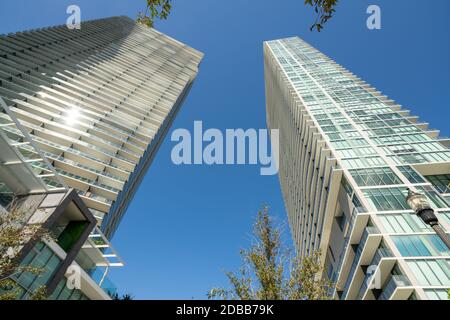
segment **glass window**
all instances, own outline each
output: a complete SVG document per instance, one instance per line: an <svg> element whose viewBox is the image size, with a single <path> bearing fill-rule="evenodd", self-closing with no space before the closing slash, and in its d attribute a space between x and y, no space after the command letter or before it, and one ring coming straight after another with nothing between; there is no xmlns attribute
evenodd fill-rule
<svg viewBox="0 0 450 320"><path fill-rule="evenodd" d="M438 215L439 219L441 219L441 218L445 220L446 220L446 221L450 226L450 212L440 212Z"/></svg>
<svg viewBox="0 0 450 320"><path fill-rule="evenodd" d="M379 217L383 223L383 225L388 233L406 233L427 232L433 230L423 222L419 217L414 214L406 213L401 214L389 214L379 215Z"/></svg>
<svg viewBox="0 0 450 320"><path fill-rule="evenodd" d="M411 260L407 262L408 266L412 269L420 285L425 286L446 286L450 285L450 265L449 260Z"/></svg>
<svg viewBox="0 0 450 320"><path fill-rule="evenodd" d="M355 148L338 150L336 151L338 155L342 158L354 158L368 156L376 154L376 152L371 148L365 147L363 148Z"/></svg>
<svg viewBox="0 0 450 320"><path fill-rule="evenodd" d="M380 157L367 157L365 158L359 158L342 160L342 162L343 166L349 169L364 168L376 167L381 166L386 166L386 164L384 160Z"/></svg>
<svg viewBox="0 0 450 320"><path fill-rule="evenodd" d="M425 256L436 256L449 255L450 251L445 245L442 241L437 235L410 235L406 236L393 236L392 238L402 256L406 257Z"/></svg>
<svg viewBox="0 0 450 320"><path fill-rule="evenodd" d="M436 189L438 192L443 193L450 193L450 174L443 174L445 175L441 175L425 176L425 177Z"/></svg>
<svg viewBox="0 0 450 320"><path fill-rule="evenodd" d="M13 277L21 287L28 291L27 295L40 287L46 284L54 272L61 262L61 259L47 246L44 243L40 242L33 249L25 258L21 263L22 266L29 266L37 268L42 268L43 272L39 274L35 274L30 272L23 272L18 274Z"/></svg>
<svg viewBox="0 0 450 320"><path fill-rule="evenodd" d="M410 182L415 183L423 183L425 182L423 178L413 169L409 166L399 166L398 168L401 172Z"/></svg>
<svg viewBox="0 0 450 320"><path fill-rule="evenodd" d="M447 202L440 197L431 187L427 186L423 187L417 187L418 191L426 195L431 205L434 209L443 208L447 208L448 206Z"/></svg>
<svg viewBox="0 0 450 320"><path fill-rule="evenodd" d="M63 280L60 281L57 286L53 292L50 297L51 300L57 300L58 297L60 293L63 289L64 288L66 283L63 278Z"/></svg>
<svg viewBox="0 0 450 320"><path fill-rule="evenodd" d="M443 300L447 301L448 299L448 291L444 289L435 289L437 290L431 289L426 289L425 292L431 301L432 300Z"/></svg>
<svg viewBox="0 0 450 320"><path fill-rule="evenodd" d="M428 244L429 242L432 246L434 252L440 255L445 255L449 253L450 252L449 250L442 240L436 235L425 235L424 238L428 240Z"/></svg>
<svg viewBox="0 0 450 320"><path fill-rule="evenodd" d="M389 185L402 184L402 182L392 170L387 167L382 168L373 168L361 169L349 170L352 176L355 180L359 186L370 186Z"/></svg>
<svg viewBox="0 0 450 320"><path fill-rule="evenodd" d="M346 217L345 213L342 213L342 216L336 217L336 221L338 224L341 231L345 231L344 230L346 223Z"/></svg>
<svg viewBox="0 0 450 320"><path fill-rule="evenodd" d="M365 190L364 194L373 207L375 209L379 211L387 211L406 210L410 210L410 209L406 202L407 191L406 188L404 190L399 188L387 188L383 189L377 189Z"/></svg>
<svg viewBox="0 0 450 320"><path fill-rule="evenodd" d="M362 203L356 194L354 194L352 198L352 204L354 205L356 210L360 213L365 212L367 212L366 208L362 205Z"/></svg>
<svg viewBox="0 0 450 320"><path fill-rule="evenodd" d="M341 183L346 192L349 197L351 197L353 193L353 190L351 186L345 178L342 178L342 179Z"/></svg>
<svg viewBox="0 0 450 320"><path fill-rule="evenodd" d="M408 256L431 256L431 254L425 246L421 241L421 239L416 236L397 236L392 238L402 256L410 257Z"/></svg>

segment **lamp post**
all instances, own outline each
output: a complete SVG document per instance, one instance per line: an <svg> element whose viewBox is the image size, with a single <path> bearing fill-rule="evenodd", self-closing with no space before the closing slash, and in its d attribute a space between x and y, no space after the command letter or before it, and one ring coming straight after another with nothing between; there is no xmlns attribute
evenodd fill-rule
<svg viewBox="0 0 450 320"><path fill-rule="evenodd" d="M446 233L439 224L439 221L433 210L430 205L426 196L422 194L416 193L409 189L408 190L408 195L406 198L407 203L416 214L418 216L422 219L424 223L432 227L433 229L450 250L450 239Z"/></svg>

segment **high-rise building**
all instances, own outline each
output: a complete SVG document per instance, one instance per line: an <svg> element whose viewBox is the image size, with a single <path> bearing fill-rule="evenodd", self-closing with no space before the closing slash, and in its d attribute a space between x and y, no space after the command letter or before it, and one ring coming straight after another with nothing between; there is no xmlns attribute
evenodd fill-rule
<svg viewBox="0 0 450 320"><path fill-rule="evenodd" d="M196 77L203 54L153 29L139 25L128 17L115 17L105 19L83 22L80 29L69 29L65 25L0 36L0 96L3 100L0 116L1 145L0 196L3 210L14 197L28 197L33 195L70 194L81 207L85 217L79 220L94 221L89 235L84 235L85 244L75 246L79 252L71 252L67 255L91 275L100 267L123 265L121 261L109 261L113 258L120 260L116 253L106 253L107 249L113 250L109 242L149 166ZM33 208L39 211L44 201L40 197ZM52 207L57 207L62 198L52 198ZM69 231L82 234L72 223ZM65 223L55 229L67 227L67 219L59 219ZM104 272L100 277L103 285L106 278ZM34 255L45 249L34 248ZM83 297L94 298L98 297L84 293ZM67 213L72 219L78 215ZM29 280L23 286L29 289ZM55 288L56 279L50 287ZM52 278L55 269L53 261ZM64 269L58 273L64 275Z"/></svg>
<svg viewBox="0 0 450 320"><path fill-rule="evenodd" d="M433 230L414 214L405 201L408 188L427 196L445 231L450 232L450 163L449 138L439 136L439 131L434 130L384 95L299 38L298 37L264 42L267 121L270 129L280 129L280 154L279 177L289 218L291 232L298 254L303 257L319 250L326 274L337 286L329 292L336 298L345 299L447 299L447 290L450 286L450 252Z"/></svg>

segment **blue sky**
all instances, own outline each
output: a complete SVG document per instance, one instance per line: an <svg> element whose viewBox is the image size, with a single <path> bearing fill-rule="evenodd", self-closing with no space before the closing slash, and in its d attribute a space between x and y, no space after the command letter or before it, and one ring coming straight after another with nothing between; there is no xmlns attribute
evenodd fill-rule
<svg viewBox="0 0 450 320"><path fill-rule="evenodd" d="M417 0L342 0L335 17L320 34L309 32L309 26L314 18L312 11L303 6L304 0L189 0L174 0L173 11L169 20L155 23L157 29L206 53L196 84L171 128L192 128L194 120L202 120L204 128L265 128L265 108L262 45L262 41L292 36L299 36L426 121L446 135L450 135L450 107L450 39L448 35L447 16L450 6L449 0L435 0L429 3ZM202 299L211 287L227 285L223 270L237 270L240 264L239 250L249 244L251 227L258 209L269 204L278 223L286 224L286 215L277 177L259 176L259 166L176 166L171 163L170 154L173 144L168 136L161 148L115 236L113 243L126 262L126 267L111 272L111 277L122 293L130 293L140 299ZM0 34L64 23L66 19L65 10L69 4L77 4L81 7L83 20L118 15L134 16L144 8L145 0L69 0L17 0L0 2ZM366 9L371 4L380 5L382 12L382 30L371 31L366 28ZM289 246L291 242L286 231L285 240Z"/></svg>

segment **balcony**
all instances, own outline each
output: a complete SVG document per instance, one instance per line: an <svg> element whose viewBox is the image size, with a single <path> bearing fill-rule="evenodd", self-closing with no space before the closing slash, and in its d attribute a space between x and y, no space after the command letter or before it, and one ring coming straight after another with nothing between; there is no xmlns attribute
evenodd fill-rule
<svg viewBox="0 0 450 320"><path fill-rule="evenodd" d="M388 280L387 284L382 292L378 298L378 300L404 300L408 298L411 294L413 290L411 284L409 280L406 276L402 275L391 275L390 279Z"/></svg>
<svg viewBox="0 0 450 320"><path fill-rule="evenodd" d="M353 210L346 233L344 238L344 242L343 249L341 253L339 258L338 269L340 271L342 270L345 259L345 254L349 245L351 236L353 229L354 224L357 217L357 211ZM335 274L335 275L336 276L331 279L333 282L337 282L339 278L338 276L341 272Z"/></svg>
<svg viewBox="0 0 450 320"><path fill-rule="evenodd" d="M363 300L367 298L369 290L373 288L380 289L375 287L387 279L382 278L384 274L389 274L394 266L396 261L392 252L387 248L379 248L376 253L372 261L368 267L366 271L366 275L357 297L358 300Z"/></svg>
<svg viewBox="0 0 450 320"><path fill-rule="evenodd" d="M439 137L435 138L437 141L446 147L449 147L450 145L450 137L442 136L437 136Z"/></svg>
<svg viewBox="0 0 450 320"><path fill-rule="evenodd" d="M362 237L362 235L364 228L367 224L368 220L368 216L360 215L366 212L365 208L358 207L354 207L352 211L351 217L344 238L344 243L343 248L339 257L338 267L337 268L338 272L336 272L331 280L335 285L334 292L332 293L333 297L339 289L344 285L343 281L346 279L343 276L347 274L350 267L349 263L352 261L350 256L353 254L353 250L348 250L351 244L355 242Z"/></svg>
<svg viewBox="0 0 450 320"><path fill-rule="evenodd" d="M117 292L117 288L115 284L107 277L101 269L95 269L90 275L93 281L106 293L112 298L114 298L114 296Z"/></svg>
<svg viewBox="0 0 450 320"><path fill-rule="evenodd" d="M79 264L86 270L93 269L99 267L121 267L124 265L123 261L111 244L106 238L101 231L96 225L94 229L91 233L86 241L83 245L79 254L76 259Z"/></svg>
<svg viewBox="0 0 450 320"><path fill-rule="evenodd" d="M366 227L364 231L359 244L357 247L354 259L348 274L347 280L345 284L343 293L340 299L355 299L357 294L357 288L356 284L361 283L364 279L364 272L360 266L368 265L372 260L379 245L382 237L377 227Z"/></svg>
<svg viewBox="0 0 450 320"><path fill-rule="evenodd" d="M122 267L124 264L121 258L106 238L98 227L95 227L82 247L76 258L76 262L90 275L93 281L109 295L111 296L116 293L117 290L115 286L109 279L107 275L111 267Z"/></svg>
<svg viewBox="0 0 450 320"><path fill-rule="evenodd" d="M2 98L0 98L0 161L2 164L2 169L0 173L0 181L8 186L9 189L16 194L46 193L59 192L65 192L69 189L67 186L44 156L39 148L36 146L25 128L20 124ZM47 172L46 174L39 174L32 168L35 163L45 168ZM27 146L34 151L30 152L21 150L21 146ZM51 178L57 184L47 184L47 178Z"/></svg>

